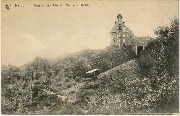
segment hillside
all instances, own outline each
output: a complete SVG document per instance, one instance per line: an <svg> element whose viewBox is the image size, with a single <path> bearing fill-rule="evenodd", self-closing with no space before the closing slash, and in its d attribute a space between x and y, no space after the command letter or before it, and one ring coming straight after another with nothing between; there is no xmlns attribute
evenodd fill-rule
<svg viewBox="0 0 180 116"><path fill-rule="evenodd" d="M107 71L100 74L99 77L100 78L110 78L117 81L118 79L127 77L134 78L139 77L138 74L138 67L136 61L137 60L131 60L127 62L126 62L121 65L115 67Z"/></svg>
<svg viewBox="0 0 180 116"><path fill-rule="evenodd" d="M1 81L2 87L1 91L2 107L2 114L112 114L157 113L179 113L179 66L179 21L176 19L171 22L171 27L160 27L155 31L159 37L152 41L147 46L137 58L129 45L121 48L117 46L110 46L104 49L98 50L86 50L60 58L55 59L53 60L39 57L22 67L18 67L10 65L6 66L2 66L1 73ZM100 73L96 79L84 80L86 77L86 72L93 69L99 69Z"/></svg>
<svg viewBox="0 0 180 116"><path fill-rule="evenodd" d="M81 82L86 75L86 71L96 68L98 68L100 72L104 72L116 66L135 58L135 53L131 51L130 47L126 46L127 47L120 48L116 46L110 46L106 48L99 50L86 50L59 58L55 59L49 59L38 57L31 62L21 67L18 67L10 65L2 67L2 76L1 74L3 84L2 89L2 95L3 99L2 104L2 110L3 114L43 114L44 112L43 108L48 108L49 110L53 110L69 107L72 102L78 101L77 95L80 89L86 82ZM65 112L60 109L60 114L65 114L69 113L68 108ZM56 104L56 100L61 102ZM59 105L63 103L65 105ZM13 97L13 99L10 98ZM67 100L64 99L67 98Z"/></svg>
<svg viewBox="0 0 180 116"><path fill-rule="evenodd" d="M150 88L152 87L148 86L149 80L150 79L141 79L138 71L138 65L135 60L131 60L129 61L105 72L100 74L98 78L100 78L94 82L90 82L86 84L82 90L84 96L80 96L89 100L87 106L90 106L85 111L91 114L112 114L133 113L142 113L149 112L148 106L148 102L150 93L147 93L152 89ZM142 109L144 110L139 110Z"/></svg>
<svg viewBox="0 0 180 116"><path fill-rule="evenodd" d="M149 43L145 49L135 60L131 60L121 65L115 67L100 74L98 79L94 81L88 82L81 88L81 92L79 95L80 103L84 103L83 109L86 114L131 114L157 113L168 114L176 112L179 112L179 66L179 22L178 18L171 21L171 26L167 27L159 27L155 32L159 37Z"/></svg>

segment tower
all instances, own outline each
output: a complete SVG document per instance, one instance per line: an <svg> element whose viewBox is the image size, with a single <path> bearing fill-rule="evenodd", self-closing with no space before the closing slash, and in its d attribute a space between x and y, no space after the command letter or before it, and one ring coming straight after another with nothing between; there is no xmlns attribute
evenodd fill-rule
<svg viewBox="0 0 180 116"><path fill-rule="evenodd" d="M111 33L111 45L116 45L120 47L124 47L122 46L125 45L129 44L130 39L133 37L132 31L128 28L126 27L124 23L126 23L122 20L123 16L120 14L118 14L117 17L117 21L115 21L115 26L114 24L113 30L112 28L110 35Z"/></svg>
<svg viewBox="0 0 180 116"><path fill-rule="evenodd" d="M124 23L122 22L122 18L123 18L121 14L119 14L117 15L118 23Z"/></svg>

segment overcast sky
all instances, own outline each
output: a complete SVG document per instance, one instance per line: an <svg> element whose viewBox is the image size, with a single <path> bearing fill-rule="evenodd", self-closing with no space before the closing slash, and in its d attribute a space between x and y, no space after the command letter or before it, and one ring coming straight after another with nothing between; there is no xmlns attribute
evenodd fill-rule
<svg viewBox="0 0 180 116"><path fill-rule="evenodd" d="M136 36L146 36L155 37L153 30L159 26L168 24L170 20L174 16L178 16L178 0L137 0L127 1L120 0L122 1L98 1L94 2L86 1L77 1L73 2L71 1L61 2L54 1L44 2L35 2L31 1L23 2L14 2L4 1L2 5L2 64L11 64L19 66L33 60L37 56L53 58L64 55L64 54L79 51L83 49L99 49L104 48L110 44L110 32L114 24L115 19L116 21L117 14L121 13L125 22L126 26L130 28ZM52 5L54 3L60 5L69 4L70 6L51 7L35 8L33 4L41 4L45 6L48 4ZM85 7L79 6L71 6L74 5L79 5L81 4L88 4L90 5ZM11 5L10 10L5 9L5 4ZM23 7L15 8L14 5L17 4L25 6Z"/></svg>

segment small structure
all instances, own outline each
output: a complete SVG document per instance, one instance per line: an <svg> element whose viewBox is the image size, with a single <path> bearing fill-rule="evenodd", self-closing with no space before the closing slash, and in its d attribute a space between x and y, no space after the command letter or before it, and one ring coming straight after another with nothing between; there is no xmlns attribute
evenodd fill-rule
<svg viewBox="0 0 180 116"><path fill-rule="evenodd" d="M67 101L67 96L57 95L58 99L59 98L63 101Z"/></svg>
<svg viewBox="0 0 180 116"><path fill-rule="evenodd" d="M87 72L86 73L87 77L90 78L97 78L97 74L98 76L100 74L99 69L93 69Z"/></svg>

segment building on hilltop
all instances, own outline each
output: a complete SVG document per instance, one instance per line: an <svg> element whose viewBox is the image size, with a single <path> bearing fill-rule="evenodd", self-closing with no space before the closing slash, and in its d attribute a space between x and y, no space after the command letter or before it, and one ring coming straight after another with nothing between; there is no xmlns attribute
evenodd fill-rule
<svg viewBox="0 0 180 116"><path fill-rule="evenodd" d="M112 30L111 29L110 37L111 35L111 39L110 41L111 45L120 46L118 47L123 47L124 45L127 46L131 46L133 51L138 55L146 46L152 39L153 41L153 38L147 37L135 37L133 33L129 28L125 26L125 22L121 19L123 18L121 14L118 14L117 17L117 21L115 21L115 24Z"/></svg>
<svg viewBox="0 0 180 116"><path fill-rule="evenodd" d="M121 14L119 14L118 13L117 18L119 20L115 21L115 26L114 24L113 30L112 28L110 35L111 33L111 45L119 45L117 46L121 47L124 45L122 44L128 43L130 42L128 41L134 37L134 36L132 31L127 27L126 27L124 23L126 22L122 21L122 17L123 18Z"/></svg>

